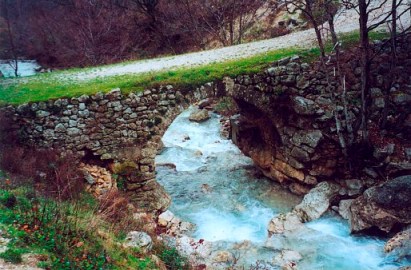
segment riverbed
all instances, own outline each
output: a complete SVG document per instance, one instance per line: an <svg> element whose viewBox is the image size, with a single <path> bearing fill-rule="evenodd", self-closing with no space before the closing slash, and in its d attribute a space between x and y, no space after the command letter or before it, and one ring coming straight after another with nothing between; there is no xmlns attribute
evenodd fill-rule
<svg viewBox="0 0 411 270"><path fill-rule="evenodd" d="M163 138L165 149L156 159L158 180L172 197L171 211L180 218L195 224L197 228L188 236L211 242L214 250L224 250L234 254L236 267L247 269L257 264L264 265L265 269L280 269L278 259L285 250L298 252L302 258L295 261L299 269L345 269L396 269L407 262L396 262L382 252L386 239L366 236L350 236L348 223L333 212L327 213L324 217L306 224L303 229L288 234L275 236L268 238L267 227L270 219L279 214L288 212L303 199L294 195L277 184L261 176L254 166L252 160L245 156L241 152L231 141L220 136L220 117L215 114L205 123L195 123L188 120L192 107L178 116L168 129ZM212 269L223 269L228 266L216 263ZM168 166L161 166L161 164L175 164L175 169Z"/></svg>

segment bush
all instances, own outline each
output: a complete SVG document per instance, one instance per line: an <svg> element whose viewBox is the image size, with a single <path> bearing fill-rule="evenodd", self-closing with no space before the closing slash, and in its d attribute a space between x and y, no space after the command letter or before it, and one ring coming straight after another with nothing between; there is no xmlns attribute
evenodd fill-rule
<svg viewBox="0 0 411 270"><path fill-rule="evenodd" d="M22 254L21 250L12 248L9 248L4 252L0 254L0 258L4 259L4 261L9 262L15 264L21 263L22 261Z"/></svg>
<svg viewBox="0 0 411 270"><path fill-rule="evenodd" d="M160 259L164 262L167 267L167 269L178 270L187 270L189 269L189 265L188 260L187 258L179 254L177 250L174 248L170 248L164 247L160 250L159 255Z"/></svg>
<svg viewBox="0 0 411 270"><path fill-rule="evenodd" d="M119 234L125 233L143 226L133 217L133 213L129 207L129 200L119 191L112 190L102 195L99 199L99 205L98 212L100 216L111 224L116 224L115 228L113 228L114 233Z"/></svg>
<svg viewBox="0 0 411 270"><path fill-rule="evenodd" d="M62 200L72 199L78 196L84 185L84 176L78 168L78 163L74 156L67 155L63 157L58 149L45 149L39 150L23 145L19 142L19 134L21 131L15 129L11 121L11 116L4 113L0 113L0 167L9 173L13 174L13 185L15 185L18 179L27 182L32 179L38 184L42 185L46 195Z"/></svg>
<svg viewBox="0 0 411 270"><path fill-rule="evenodd" d="M106 252L101 238L99 238L95 229L87 217L93 216L91 211L88 212L82 208L85 204L81 201L67 203L68 202L60 202L42 198L33 198L31 192L27 189L25 193L19 190L11 191L0 191L0 198L8 197L13 192L17 202L13 209L3 208L0 204L0 223L7 225L7 231L11 238L13 238L12 244L16 247L26 247L44 251L49 255L50 261L48 266L52 269L101 269L110 264L106 260ZM5 255L8 260L18 260L18 254L19 250L10 249L9 253L1 254L3 259Z"/></svg>
<svg viewBox="0 0 411 270"><path fill-rule="evenodd" d="M16 205L17 201L16 196L14 194L7 192L5 193L0 195L0 203L6 207L8 208L12 208Z"/></svg>
<svg viewBox="0 0 411 270"><path fill-rule="evenodd" d="M58 150L34 150L22 146L16 145L5 146L1 147L2 153L0 157L0 167L15 175L14 179L19 178L26 182L31 179L41 186L45 195L62 200L75 199L83 189L84 185L84 176L78 168L76 159L72 156L68 156L62 157Z"/></svg>

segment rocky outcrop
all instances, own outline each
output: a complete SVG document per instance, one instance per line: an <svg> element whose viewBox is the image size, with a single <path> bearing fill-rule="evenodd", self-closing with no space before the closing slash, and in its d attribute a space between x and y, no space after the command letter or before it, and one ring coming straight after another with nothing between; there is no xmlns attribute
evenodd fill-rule
<svg viewBox="0 0 411 270"><path fill-rule="evenodd" d="M411 175L398 177L381 185L367 189L364 194L353 201L350 208L351 212L350 224L352 232L360 232L375 227L385 232L389 232L396 226L403 226L411 223Z"/></svg>

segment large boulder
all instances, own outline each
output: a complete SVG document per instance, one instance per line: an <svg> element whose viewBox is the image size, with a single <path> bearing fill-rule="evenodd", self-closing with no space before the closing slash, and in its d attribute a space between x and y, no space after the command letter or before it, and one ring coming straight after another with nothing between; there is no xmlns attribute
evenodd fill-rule
<svg viewBox="0 0 411 270"><path fill-rule="evenodd" d="M307 194L304 197L302 202L294 208L293 212L295 212L302 222L306 222L317 219L328 210L331 202L333 198L337 195L340 188L338 185L327 182L321 182Z"/></svg>
<svg viewBox="0 0 411 270"><path fill-rule="evenodd" d="M290 212L286 214L281 214L271 219L268 225L268 232L270 237L276 234L283 234L304 228L303 223L306 222L317 219L323 215L329 208L332 200L339 192L340 186L332 183L325 182L321 182L307 194L304 196L303 201L299 204Z"/></svg>
<svg viewBox="0 0 411 270"><path fill-rule="evenodd" d="M394 179L385 183L380 186L367 189L364 194L353 201L351 207L351 232L360 232L375 227L385 232L390 232L394 226L398 225L403 226L411 223L411 175L406 175Z"/></svg>
<svg viewBox="0 0 411 270"><path fill-rule="evenodd" d="M209 112L205 109L201 109L203 110L197 110L192 112L189 117L189 120L195 122L199 122L197 123L203 122L209 119L210 117Z"/></svg>

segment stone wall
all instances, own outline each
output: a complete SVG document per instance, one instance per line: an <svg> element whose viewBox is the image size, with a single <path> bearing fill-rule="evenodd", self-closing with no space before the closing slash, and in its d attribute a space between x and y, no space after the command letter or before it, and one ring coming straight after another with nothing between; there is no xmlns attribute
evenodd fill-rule
<svg viewBox="0 0 411 270"><path fill-rule="evenodd" d="M125 187L130 194L130 199L139 207L150 210L163 210L167 208L170 202L170 198L163 189L155 180L155 164L154 159L158 150L162 148L161 137L169 125L180 112L195 102L205 98L215 96L218 90L216 84L210 83L199 88L184 92L175 89L171 86L161 87L138 93L123 94L119 89L115 89L106 94L100 93L90 96L84 95L77 98L51 100L47 102L24 104L17 107L10 106L5 109L13 118L19 129L20 134L24 143L35 145L42 148L57 148L66 153L71 153L77 156L85 163L91 162L104 163L106 167L112 167L111 171L119 174L123 173L126 180Z"/></svg>
<svg viewBox="0 0 411 270"><path fill-rule="evenodd" d="M237 103L240 110L240 115L232 119L233 133L233 139L243 152L251 157L267 177L285 184L290 184L290 188L293 192L301 194L305 193L320 181L334 175L341 162L341 152L337 139L332 137L334 124L330 98L325 95L306 95L308 89L322 92L326 84L321 73L315 73L308 64L302 63L297 56L279 61L262 73L251 76L240 76L231 82L226 79L226 85L230 85L227 92Z"/></svg>
<svg viewBox="0 0 411 270"><path fill-rule="evenodd" d="M305 193L320 181L344 179L349 165L360 176L363 172L364 166L370 166L364 170L372 183L379 178L376 170L385 173L387 166L401 162L406 158L410 159L411 146L409 140L411 132L411 46L408 39L398 40L398 59L393 82L388 74L390 54L389 49L378 42L374 48L380 53L371 66L371 76L370 101L368 113L370 140L375 154L364 153L361 145L354 144L352 148L346 150L352 154L347 157L343 155L337 130L336 117L340 120L341 135L347 138L346 114L354 128L359 125L361 105L360 84L361 68L355 52L345 52L342 56L341 66L346 76L346 113L343 106L342 89L338 88L336 72L333 68L335 59L331 56L328 70L321 70L318 64L309 65L300 61L299 57L286 58L272 64L270 68L258 74L240 76L234 79L225 78L227 94L235 99L240 110L240 114L232 119L233 139L243 152L251 157L267 177L285 184L295 193ZM375 133L385 112L387 116L387 123L385 133L386 138L382 139L380 134ZM327 74L332 87L327 89Z"/></svg>
<svg viewBox="0 0 411 270"><path fill-rule="evenodd" d="M118 88L106 94L99 93L89 96L26 104L15 107L10 106L6 108L15 121L25 142L47 148L52 147L76 154L86 163L92 160L105 162L104 166L126 179L125 187L136 206L151 210L165 210L171 199L155 180L155 166L154 159L161 146L161 137L168 126L181 111L189 105L204 98L225 95L234 98L241 113L231 119L232 139L246 155L250 156L267 177L285 184L295 193L304 194L319 182L342 177L346 170L347 158L343 156L337 134L336 117L342 121L341 133L346 136L345 114L349 115L352 124L358 123L360 110L359 93L360 79L359 62L350 54L344 65L347 79L347 114L341 103L341 89L337 89L335 73L332 69L325 71L301 62L299 57L286 58L272 64L270 68L258 74L238 76L234 79L226 78L221 82L207 84L201 88L184 91L177 90L170 86L147 90L139 94L131 93L124 96ZM389 54L385 51L372 65L372 77L370 121L376 123L387 104L389 125L394 132L397 139L405 141L411 134L411 61L410 42L399 42L399 54L398 77L387 90L386 64ZM386 165L387 153L406 151L397 155L411 156L411 148L396 148L383 142L378 144L376 158ZM349 157L351 164L360 168L364 161L361 154ZM369 174L374 180L379 175L369 167ZM328 73L332 87L326 90Z"/></svg>

